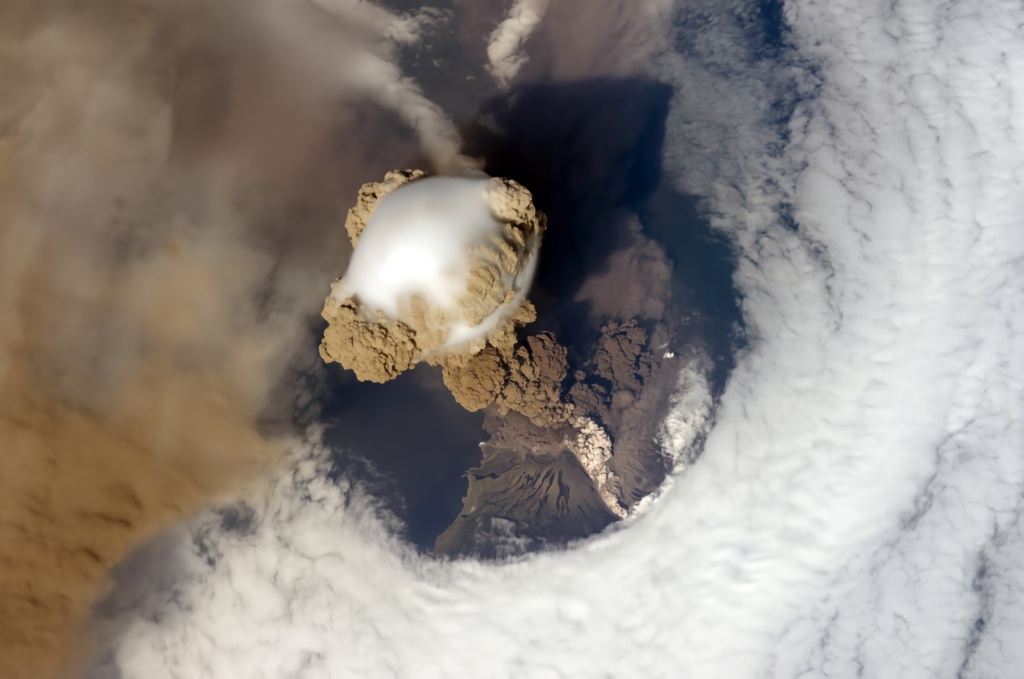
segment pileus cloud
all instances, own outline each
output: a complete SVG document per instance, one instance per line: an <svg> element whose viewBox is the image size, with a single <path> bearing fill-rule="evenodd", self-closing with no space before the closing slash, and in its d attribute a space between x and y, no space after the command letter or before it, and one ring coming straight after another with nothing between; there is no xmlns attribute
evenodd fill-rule
<svg viewBox="0 0 1024 679"><path fill-rule="evenodd" d="M322 314L329 324L320 347L321 358L350 368L361 381L386 382L421 362L443 367L445 382L461 405L475 411L497 402L502 411L518 410L539 423L565 422L569 414L560 401L559 384L566 374L565 350L553 341L537 337L517 348L515 329L536 319L535 310L526 297L536 270L538 252L547 218L533 206L531 194L518 183L477 173L454 177L426 177L422 171L388 172L383 182L364 184L345 224L354 249L347 273L333 283Z"/></svg>
<svg viewBox="0 0 1024 679"><path fill-rule="evenodd" d="M530 194L515 184L486 177L422 177L381 198L362 232L352 239L356 246L346 275L332 285L332 299L340 305L353 299L364 319L386 323L403 323L416 334L418 350L425 356L438 356L467 347L480 347L506 321L517 315L534 275L544 220L532 208ZM352 223L362 219L353 212L349 234L356 234ZM394 174L390 177L418 178L417 173Z"/></svg>

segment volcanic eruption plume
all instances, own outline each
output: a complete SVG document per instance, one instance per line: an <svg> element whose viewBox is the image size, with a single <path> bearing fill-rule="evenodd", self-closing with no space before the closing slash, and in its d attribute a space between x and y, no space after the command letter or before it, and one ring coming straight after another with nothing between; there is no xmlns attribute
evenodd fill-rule
<svg viewBox="0 0 1024 679"><path fill-rule="evenodd" d="M364 381L387 382L420 362L443 367L444 380L458 402L471 411L496 403L501 411L517 410L541 425L566 421L567 407L559 403L560 385L566 374L565 351L549 334L533 337L517 348L515 330L537 317L526 295L534 276L546 217L534 207L530 192L514 181L487 177L481 173L431 177L418 170L389 172L383 182L364 184L345 224L355 250L345 276L334 282L322 314L329 324L319 351L326 362L340 362Z"/></svg>

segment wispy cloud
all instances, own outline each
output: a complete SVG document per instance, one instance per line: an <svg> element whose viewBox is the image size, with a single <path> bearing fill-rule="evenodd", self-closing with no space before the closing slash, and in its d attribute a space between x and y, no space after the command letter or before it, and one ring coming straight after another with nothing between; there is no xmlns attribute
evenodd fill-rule
<svg viewBox="0 0 1024 679"><path fill-rule="evenodd" d="M551 0L515 0L506 16L491 35L487 47L487 55L489 62L489 70L500 85L507 85L528 59L525 49L525 43L543 18Z"/></svg>

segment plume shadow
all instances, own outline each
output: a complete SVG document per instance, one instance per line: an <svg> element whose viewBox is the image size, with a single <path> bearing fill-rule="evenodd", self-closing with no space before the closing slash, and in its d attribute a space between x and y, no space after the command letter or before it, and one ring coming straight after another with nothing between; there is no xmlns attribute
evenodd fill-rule
<svg viewBox="0 0 1024 679"><path fill-rule="evenodd" d="M738 298L732 284L735 256L727 241L713 231L697 198L675 190L662 171L662 151L673 88L657 81L636 78L618 79L605 78L574 82L525 85L486 101L463 131L465 154L483 159L487 174L512 178L529 188L538 207L548 215L549 225L542 249L537 279L531 296L538 308L540 327L556 331L561 340L577 350L591 342L597 329L589 326L587 304L573 299L587 278L607 271L609 256L631 244L627 217L637 215L646 235L661 244L674 266L673 302L665 311L699 319L706 342L716 345L713 353L724 368L715 371L721 385L728 371L737 328L741 325Z"/></svg>

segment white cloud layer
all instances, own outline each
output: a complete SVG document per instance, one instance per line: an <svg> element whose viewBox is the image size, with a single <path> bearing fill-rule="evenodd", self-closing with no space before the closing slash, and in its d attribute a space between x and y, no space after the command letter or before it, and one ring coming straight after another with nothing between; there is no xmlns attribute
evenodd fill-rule
<svg viewBox="0 0 1024 679"><path fill-rule="evenodd" d="M421 559L388 535L387 524L357 488L325 482L314 453L300 453L294 471L276 484L250 533L221 532L205 517L191 529L205 550L184 550L185 575L139 604L108 660L126 677L483 677L610 676L679 677L1013 676L1024 664L1024 534L1020 516L1024 494L1024 228L1024 40L1024 7L999 0L948 3L908 0L895 4L805 0L787 5L791 46L774 53L746 37L758 17L741 8L696 0L679 8L678 53L664 55L658 73L677 85L665 160L681 188L703 196L717 228L730 236L740 255L736 279L751 340L731 377L701 459L674 478L670 489L641 516L568 552L538 555L513 564L436 563Z"/></svg>

